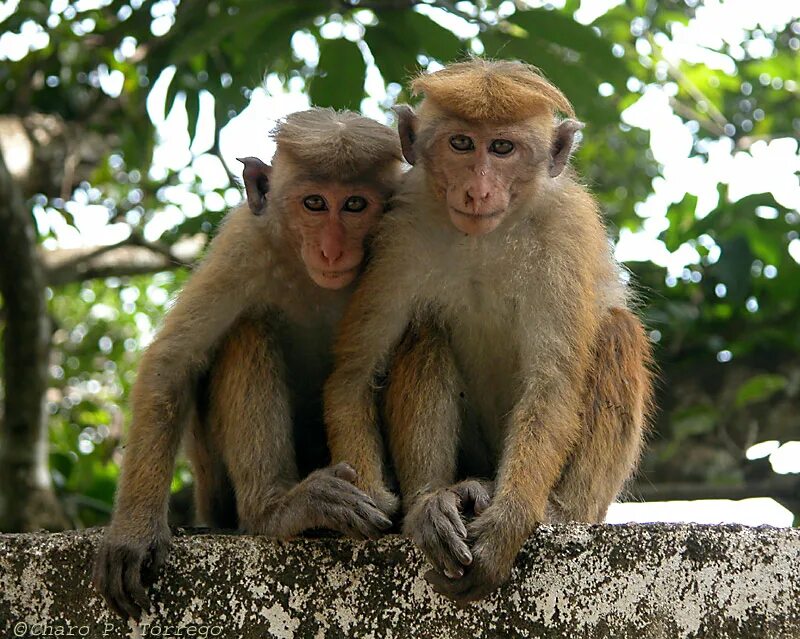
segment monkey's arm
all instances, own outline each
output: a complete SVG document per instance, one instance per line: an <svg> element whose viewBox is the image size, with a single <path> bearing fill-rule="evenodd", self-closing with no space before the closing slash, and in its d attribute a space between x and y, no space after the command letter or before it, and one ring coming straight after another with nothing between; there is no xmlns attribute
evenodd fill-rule
<svg viewBox="0 0 800 639"><path fill-rule="evenodd" d="M166 318L163 328L143 357L132 395L133 418L124 457L114 513L96 557L93 576L95 585L117 611L124 615L137 616L149 604L142 581L155 572L166 556L170 537L167 521L169 489L175 458L190 405L193 381L206 364L210 350L246 305L251 291L242 272L223 260L236 260L236 252L229 250L221 233L216 248L189 281Z"/></svg>
<svg viewBox="0 0 800 639"><path fill-rule="evenodd" d="M462 407L459 402L459 395L463 396L463 383L456 367L445 330L434 317L427 317L410 325L392 358L385 398L385 422L393 466L399 480L404 510L403 532L411 538L437 570L450 576L460 576L473 559L466 542L465 510L479 515L490 503L491 487L488 483L470 479L453 486L455 480Z"/></svg>
<svg viewBox="0 0 800 639"><path fill-rule="evenodd" d="M555 520L562 521L603 522L608 508L637 466L643 443L645 430L652 410L652 349L643 325L636 315L626 308L610 308L603 318L593 349L581 404L582 430L581 438L551 498Z"/></svg>
<svg viewBox="0 0 800 639"><path fill-rule="evenodd" d="M324 396L326 430L333 463L345 462L351 465L358 475L357 485L369 495L387 515L397 511L398 499L385 486L383 461L383 445L378 426L378 415L374 390L374 379L385 367L393 347L400 339L410 320L414 303L414 286L408 278L407 264L396 264L390 259L373 259L351 300L341 324L335 347L335 368L325 385Z"/></svg>
<svg viewBox="0 0 800 639"><path fill-rule="evenodd" d="M576 300L571 309L562 302L567 313L552 311L553 306L543 305L547 312L531 310L531 331L521 342L524 386L508 420L504 447L496 477L493 501L468 527L469 537L474 540L472 547L473 562L465 576L454 580L432 570L427 576L437 591L463 602L481 599L507 580L519 549L536 525L544 520L548 499L580 435L579 403L595 327L595 320L587 304L577 294L568 299Z"/></svg>
<svg viewBox="0 0 800 639"><path fill-rule="evenodd" d="M268 321L247 318L239 321L229 333L221 347L210 372L209 436L202 439L213 442L216 449L210 455L222 457L235 493L239 527L246 532L282 538L292 537L309 528L330 528L360 538L375 538L392 524L370 499L353 485L354 471L343 464L316 471L298 483L292 420L287 375L280 346ZM200 466L194 470L199 482L213 486L213 482L202 482L204 469Z"/></svg>

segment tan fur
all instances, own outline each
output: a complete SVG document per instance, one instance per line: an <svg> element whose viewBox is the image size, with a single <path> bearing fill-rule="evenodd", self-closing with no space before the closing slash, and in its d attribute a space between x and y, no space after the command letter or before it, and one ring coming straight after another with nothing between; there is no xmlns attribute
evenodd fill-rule
<svg viewBox="0 0 800 639"><path fill-rule="evenodd" d="M196 508L203 524L224 528L229 522L222 518L232 510L236 516L231 527L241 527L252 532L268 532L271 514L280 498L298 479L292 432L287 426L292 420L287 373L274 326L264 319L243 318L229 331L209 372L208 412L193 425L194 445L189 448L196 482ZM218 463L213 466L210 480L202 462L205 454ZM219 509L226 497L235 499L226 510ZM236 494L219 493L229 484Z"/></svg>
<svg viewBox="0 0 800 639"><path fill-rule="evenodd" d="M385 405L388 444L391 458L399 462L395 467L401 495L410 496L448 486L454 482L462 408L458 399L463 387L443 328L431 320L420 326L411 326L395 352L387 386ZM415 460L414 464L406 464L404 460ZM412 499L406 499L403 506L410 504Z"/></svg>
<svg viewBox="0 0 800 639"><path fill-rule="evenodd" d="M331 337L354 287L348 283L334 290L316 285L312 259L328 268L317 239L330 227L349 273L355 277L372 222L383 212L386 195L400 175L399 142L385 126L354 114L312 110L287 117L274 132L278 147L266 194L253 190L254 200L266 196L266 209L255 216L245 204L229 213L212 243L208 255L187 283L142 359L131 399L133 416L113 518L95 561L94 582L117 611L134 616L148 605L141 572L143 566L157 567L164 560L170 537L167 521L169 487L179 443L188 423L193 424L189 447L197 478L198 512L209 523L286 537L312 526L344 527L346 531L369 536L372 529L364 517L382 523L387 519L352 485L353 471L346 467L315 472L298 484L297 461L303 461L305 473L327 462L322 422L321 387L332 364ZM362 190L368 206L360 215L344 215L338 207L323 215L303 209L305 196L332 193L331 200ZM330 519L340 505L348 514L335 522ZM264 163L249 157L250 168L261 172ZM363 154L357 150L359 136L365 141ZM340 170L344 173L318 181Z"/></svg>
<svg viewBox="0 0 800 639"><path fill-rule="evenodd" d="M480 59L475 59L450 65L434 73L420 75L412 81L411 88L415 95L424 94L427 100L448 115L469 120L496 122L517 122L548 112L559 111L569 116L574 116L574 109L564 94L544 78L536 67L509 61L488 61Z"/></svg>
<svg viewBox="0 0 800 639"><path fill-rule="evenodd" d="M484 596L508 577L518 549L537 524L546 520L557 483L564 513L593 520L600 516L631 470L639 449L649 387L645 364L648 352L639 323L624 307L627 296L594 200L569 169L563 172L551 158L560 151L550 145L558 130L571 145L573 125L562 131L546 111L531 128L497 120L529 117L543 102L531 89L531 69L521 64L475 61L450 67L414 84L427 96L409 130L427 132L413 141L417 164L408 173L378 231L373 258L344 317L336 345L336 366L326 386L326 421L333 461L349 461L359 473L361 487L387 508L394 505L383 468L373 386L376 375L389 368L386 431L407 514L405 528L437 568L430 578L436 589L462 601ZM442 483L454 482L476 468L487 468L495 480L492 504L469 524L470 545L467 558L454 501L442 493ZM476 186L487 189L485 213L460 231L456 209L464 193ZM472 121L444 117L426 107L432 95L449 104L472 102L485 107L470 107ZM516 150L510 157L496 157L485 150L492 139L512 139ZM466 458L457 470L455 433L483 458ZM448 146L453 134L470 135L476 146L466 155ZM620 408L598 414L583 410L588 397L593 405L611 402ZM487 111L499 93L515 99L514 109L501 100L497 111ZM445 510L437 512L428 496L443 495L436 503ZM582 463L584 457L596 464L591 470ZM623 390L619 380L633 375ZM610 358L619 349L621 364Z"/></svg>
<svg viewBox="0 0 800 639"><path fill-rule="evenodd" d="M551 497L554 506L553 519L565 521L603 522L608 508L637 464L643 443L644 428L652 411L652 360L650 343L639 320L627 309L611 308L603 319L593 349L592 365L587 375L582 412L582 437Z"/></svg>
<svg viewBox="0 0 800 639"><path fill-rule="evenodd" d="M375 120L350 112L338 112L332 109L316 109L294 114L280 123L273 134L279 150L276 156L276 164L284 163L288 160L304 174L322 180L334 180L344 182L369 178L371 169L379 171L401 161L400 146L396 134L389 128L376 126ZM387 186L393 186L393 179L388 179Z"/></svg>

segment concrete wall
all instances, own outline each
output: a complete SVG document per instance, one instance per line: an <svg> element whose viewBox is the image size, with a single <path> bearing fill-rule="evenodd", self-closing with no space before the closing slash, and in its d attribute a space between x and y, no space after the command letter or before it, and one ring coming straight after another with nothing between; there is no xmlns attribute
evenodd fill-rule
<svg viewBox="0 0 800 639"><path fill-rule="evenodd" d="M800 638L800 529L653 525L599 526L542 526L527 544L518 561L512 582L487 600L462 610L434 593L421 578L426 564L408 541L393 536L366 544L335 538L317 538L284 543L254 537L215 535L179 535L170 559L153 592L154 611L138 625L115 618L89 584L89 570L99 531L58 534L0 535L0 636L179 637L213 636L240 639L271 637L369 637L380 638L543 637L637 639L691 637L712 638Z"/></svg>

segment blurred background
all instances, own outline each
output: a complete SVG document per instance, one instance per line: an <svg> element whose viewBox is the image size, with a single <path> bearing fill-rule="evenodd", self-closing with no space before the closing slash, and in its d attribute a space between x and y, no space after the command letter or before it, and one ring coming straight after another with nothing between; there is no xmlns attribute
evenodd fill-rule
<svg viewBox="0 0 800 639"><path fill-rule="evenodd" d="M7 0L0 3L0 316L2 371L0 422L0 531L55 529L102 524L109 519L129 412L127 401L138 359L227 209L241 201L236 155L271 156L268 132L278 117L310 105L349 107L390 124L393 103L412 101L404 87L412 74L473 54L521 59L537 66L568 95L587 126L574 162L602 203L618 256L630 271L659 364L658 414L639 476L623 503L613 507L609 521L731 521L785 525L800 524L800 98L800 7L795 0L586 0L453 2L445 0ZM191 522L191 475L182 461L173 476L173 523Z"/></svg>

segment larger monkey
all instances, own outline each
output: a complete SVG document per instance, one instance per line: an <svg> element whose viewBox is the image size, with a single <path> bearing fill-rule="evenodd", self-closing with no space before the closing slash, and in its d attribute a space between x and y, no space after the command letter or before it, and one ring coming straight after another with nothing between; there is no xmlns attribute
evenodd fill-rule
<svg viewBox="0 0 800 639"><path fill-rule="evenodd" d="M354 486L355 472L344 464L313 472L299 483L299 476L327 463L321 407L322 384L332 365L331 338L363 262L366 241L400 175L402 159L396 134L389 128L354 113L315 109L288 116L275 130L276 153L271 168L253 157L243 160L247 204L230 212L202 265L190 279L141 362L132 397L133 417L114 514L95 561L94 582L116 611L136 617L148 604L143 577L162 564L169 546L167 511L170 479L181 436L199 403L201 408L190 445L196 483L197 509L208 524L243 528L246 532L288 537L310 527L328 527L357 537L374 537L391 524L370 499Z"/></svg>
<svg viewBox="0 0 800 639"><path fill-rule="evenodd" d="M412 167L378 231L373 258L344 317L336 347L336 367L325 389L326 419L333 462L350 462L360 476L356 483L389 513L397 505L384 477L373 380L397 356L386 391L386 433L406 512L404 528L435 566L426 576L437 591L462 602L483 597L507 579L520 546L539 522L557 519L600 521L638 459L650 393L649 346L640 322L627 308L626 295L595 201L567 166L579 122L556 118L556 113L574 114L565 96L531 67L520 63L471 60L416 79L411 88L425 96L417 114L407 107L397 108L403 153ZM464 484L451 485L468 474L492 475L494 494L481 483L470 481L466 492L477 516L466 526L461 512Z"/></svg>

